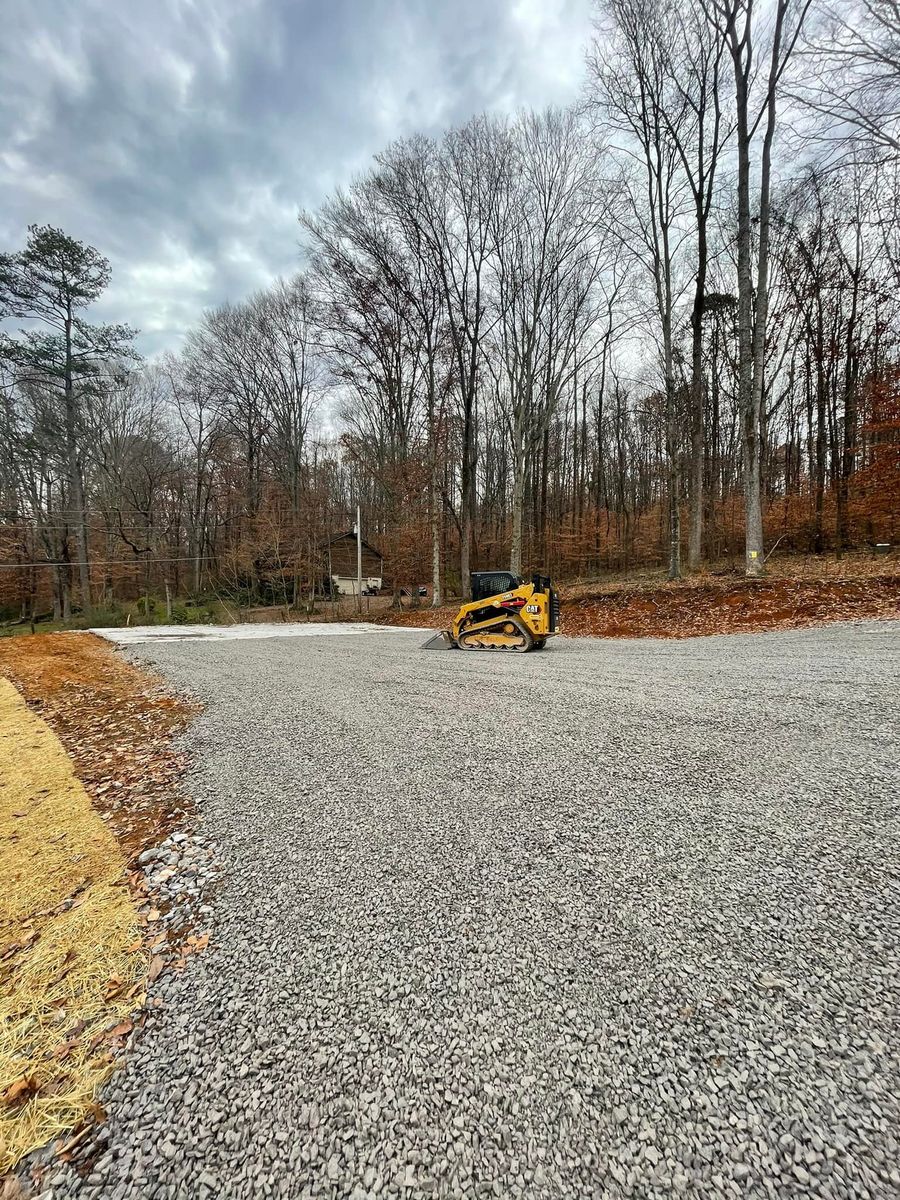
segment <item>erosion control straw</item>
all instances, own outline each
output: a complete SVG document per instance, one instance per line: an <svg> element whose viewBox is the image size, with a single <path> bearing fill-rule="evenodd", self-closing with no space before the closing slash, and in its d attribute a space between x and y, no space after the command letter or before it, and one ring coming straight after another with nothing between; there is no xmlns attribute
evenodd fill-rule
<svg viewBox="0 0 900 1200"><path fill-rule="evenodd" d="M126 863L115 839L93 807L59 741L8 681L0 678L0 1176L24 1155L77 1123L95 1108L97 1089L112 1069L113 1053L131 1028L129 1014L141 1004L148 957L142 943L139 920L124 882Z"/></svg>

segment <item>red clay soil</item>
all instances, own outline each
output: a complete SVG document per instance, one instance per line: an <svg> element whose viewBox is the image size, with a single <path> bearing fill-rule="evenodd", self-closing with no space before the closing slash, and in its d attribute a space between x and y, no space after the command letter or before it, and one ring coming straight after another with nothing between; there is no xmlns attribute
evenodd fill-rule
<svg viewBox="0 0 900 1200"><path fill-rule="evenodd" d="M617 585L562 589L561 626L565 635L628 638L654 637L675 638L793 628L851 619L900 618L900 575L888 573L862 579L774 578L751 580L740 577L721 580L712 577L676 583L636 587ZM448 628L456 607L387 613L369 618L377 623L435 628Z"/></svg>
<svg viewBox="0 0 900 1200"><path fill-rule="evenodd" d="M166 692L164 683L125 662L108 643L89 633L28 634L0 641L0 672L16 685L29 704L51 726L72 759L77 774L98 810L108 823L130 861L184 823L189 804L178 787L186 759L172 748L172 739L184 730L195 710L187 702Z"/></svg>

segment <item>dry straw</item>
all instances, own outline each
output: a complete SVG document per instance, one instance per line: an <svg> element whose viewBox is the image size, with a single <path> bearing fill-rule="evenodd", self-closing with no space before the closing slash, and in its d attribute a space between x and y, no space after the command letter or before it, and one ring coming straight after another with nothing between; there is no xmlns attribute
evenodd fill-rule
<svg viewBox="0 0 900 1200"><path fill-rule="evenodd" d="M56 735L28 708L12 684L0 678L0 1176L28 1153L96 1111L96 1091L112 1069L113 1053L130 1028L129 1016L139 1005L148 963L139 921L125 884L125 861L115 839L93 807Z"/></svg>

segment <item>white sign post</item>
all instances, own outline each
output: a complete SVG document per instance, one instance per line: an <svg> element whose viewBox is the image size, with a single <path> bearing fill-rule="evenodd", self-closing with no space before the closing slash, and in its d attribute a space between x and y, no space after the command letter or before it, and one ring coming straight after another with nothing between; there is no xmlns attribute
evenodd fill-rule
<svg viewBox="0 0 900 1200"><path fill-rule="evenodd" d="M362 613L362 548L361 531L360 508L357 504L356 517L357 557L357 607L360 614Z"/></svg>

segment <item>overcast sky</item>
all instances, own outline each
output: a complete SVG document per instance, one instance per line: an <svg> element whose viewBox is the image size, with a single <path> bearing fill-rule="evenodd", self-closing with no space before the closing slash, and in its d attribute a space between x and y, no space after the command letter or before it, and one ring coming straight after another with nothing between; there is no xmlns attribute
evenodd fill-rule
<svg viewBox="0 0 900 1200"><path fill-rule="evenodd" d="M416 130L434 132L484 109L506 111L571 101L580 87L590 24L590 0L5 0L0 65L0 249L20 249L29 223L51 223L98 247L113 263L113 285L94 313L98 319L126 321L143 330L139 345L146 354L177 347L181 335L205 307L242 296L299 266L297 212L353 178L388 141Z"/></svg>

